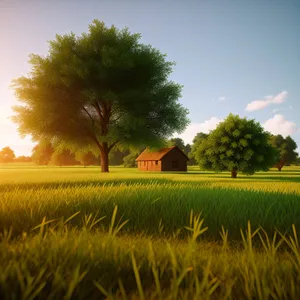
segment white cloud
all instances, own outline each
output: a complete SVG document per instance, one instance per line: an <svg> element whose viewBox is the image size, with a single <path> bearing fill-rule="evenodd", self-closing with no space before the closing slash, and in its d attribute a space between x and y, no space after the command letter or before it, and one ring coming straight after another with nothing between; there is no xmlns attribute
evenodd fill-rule
<svg viewBox="0 0 300 300"><path fill-rule="evenodd" d="M224 102L228 99L224 96L221 96L218 98L218 102Z"/></svg>
<svg viewBox="0 0 300 300"><path fill-rule="evenodd" d="M177 136L183 139L185 143L189 143L191 144L193 139L196 135L198 132L209 133L210 131L215 129L219 123L223 121L223 120L216 117L211 117L210 119L205 121L202 123L193 123L188 126L184 133L180 134L181 135Z"/></svg>
<svg viewBox="0 0 300 300"><path fill-rule="evenodd" d="M274 111L273 112L274 114L282 110L283 109L276 108L272 110Z"/></svg>
<svg viewBox="0 0 300 300"><path fill-rule="evenodd" d="M246 111L250 111L250 112L263 109L267 107L272 104L280 104L285 102L287 97L288 93L287 91L283 91L278 94L279 95L273 96L267 96L263 99L257 100L255 100L248 104L246 108Z"/></svg>
<svg viewBox="0 0 300 300"><path fill-rule="evenodd" d="M278 104L284 103L286 100L288 93L287 91L283 91L277 95L271 99L270 98L271 102L271 103Z"/></svg>
<svg viewBox="0 0 300 300"><path fill-rule="evenodd" d="M289 135L291 135L297 132L298 131L296 123L286 120L284 116L280 114L275 114L274 117L266 121L263 125L264 129L274 134L280 134L285 137Z"/></svg>

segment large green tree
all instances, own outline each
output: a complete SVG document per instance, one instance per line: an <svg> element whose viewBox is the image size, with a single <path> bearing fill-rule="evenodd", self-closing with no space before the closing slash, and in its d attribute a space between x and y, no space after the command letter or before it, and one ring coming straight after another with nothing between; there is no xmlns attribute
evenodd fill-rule
<svg viewBox="0 0 300 300"><path fill-rule="evenodd" d="M226 119L226 120L219 124L216 129L211 132L206 138L202 139L196 150L195 157L196 160L202 168L209 170L220 171L231 171L231 178L236 178L239 171L240 172L250 175L260 170L266 171L275 163L277 155L276 149L269 144L269 133L265 132L260 124L252 120L248 120L245 118L241 118L237 115L230 114Z"/></svg>
<svg viewBox="0 0 300 300"><path fill-rule="evenodd" d="M108 172L108 154L116 144L121 143L132 145L155 146L176 132L182 132L188 123L187 110L181 106L178 100L181 94L181 86L168 79L174 63L167 61L165 56L149 45L140 44L140 34L131 34L127 29L117 30L114 26L107 28L103 22L94 20L87 33L77 36L75 34L57 35L55 40L51 41L48 54L44 57L37 55L31 55L30 63L32 68L29 76L19 78L13 82L17 97L24 104L15 108L16 114L14 119L19 125L20 134L31 134L34 139L46 138L53 143L66 144L69 149L73 148L96 147L101 155L101 166L102 172Z"/></svg>
<svg viewBox="0 0 300 300"><path fill-rule="evenodd" d="M9 147L4 147L0 152L0 162L13 162L15 158L15 154L13 150Z"/></svg>
<svg viewBox="0 0 300 300"><path fill-rule="evenodd" d="M274 135L270 137L270 141L273 146L279 151L279 156L277 160L275 165L278 170L281 171L284 165L289 164L296 162L298 154L295 150L297 149L297 145L295 141L289 136L288 135L285 139L282 135Z"/></svg>

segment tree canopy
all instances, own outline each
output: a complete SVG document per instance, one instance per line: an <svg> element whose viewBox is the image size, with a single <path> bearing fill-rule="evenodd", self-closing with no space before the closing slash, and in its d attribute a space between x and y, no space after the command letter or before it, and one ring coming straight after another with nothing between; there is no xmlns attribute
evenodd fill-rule
<svg viewBox="0 0 300 300"><path fill-rule="evenodd" d="M84 167L94 165L99 165L100 159L95 156L91 151L83 152L84 151L79 151L75 153L75 159L83 165Z"/></svg>
<svg viewBox="0 0 300 300"><path fill-rule="evenodd" d="M168 140L167 144L169 147L176 146L180 149L180 150L185 151L185 145L184 141L180 138L172 138Z"/></svg>
<svg viewBox="0 0 300 300"><path fill-rule="evenodd" d="M275 165L278 169L280 171L281 171L284 165L289 164L296 162L298 154L295 150L297 149L297 145L295 141L289 136L288 135L285 139L282 135L271 135L270 140L271 144L278 150L279 154L278 158Z"/></svg>
<svg viewBox="0 0 300 300"><path fill-rule="evenodd" d="M136 161L135 161L136 159L139 155L140 154L136 152L132 152L130 153L126 156L125 156L123 160L124 164L124 167L128 168L132 168L136 167Z"/></svg>
<svg viewBox="0 0 300 300"><path fill-rule="evenodd" d="M54 152L54 148L53 148L52 144L46 141L41 141L33 148L32 153L32 161L39 165L48 165Z"/></svg>
<svg viewBox="0 0 300 300"><path fill-rule="evenodd" d="M193 165L195 165L197 163L195 159L195 157L196 151L198 147L203 140L207 138L208 134L207 134L200 132L198 133L197 133L192 142L194 142L193 143L190 150L188 154L190 160L190 164Z"/></svg>
<svg viewBox="0 0 300 300"><path fill-rule="evenodd" d="M31 162L32 160L33 159L29 156L27 156L21 155L23 156L19 156L14 159L15 162Z"/></svg>
<svg viewBox="0 0 300 300"><path fill-rule="evenodd" d="M187 112L178 101L181 95L181 86L167 79L172 71L174 63L166 60L166 56L150 45L140 44L140 34L131 34L128 29L119 30L112 26L108 29L102 21L94 20L87 33L77 36L75 34L57 35L55 40L50 41L49 51L46 56L32 55L30 59L31 71L28 77L24 76L15 80L13 85L17 96L22 105L15 107L16 115L14 119L19 127L19 131L22 135L31 134L34 140L46 139L53 143L65 144L69 147L86 148L96 147L101 155L101 167L103 172L108 172L108 154L117 143L124 143L130 145L156 146L175 132L182 132L188 123Z"/></svg>
<svg viewBox="0 0 300 300"><path fill-rule="evenodd" d="M193 140L193 145L196 145L199 141L203 141L202 140L207 138L208 136L208 134L202 132L198 132L200 133L197 133Z"/></svg>
<svg viewBox="0 0 300 300"><path fill-rule="evenodd" d="M241 118L237 115L231 114L222 122L205 138L200 139L200 142L195 151L195 159L202 168L207 170L222 171L230 171L233 178L237 177L238 172L250 175L260 170L266 171L276 162L277 152L269 143L269 133L265 132L259 123L245 118Z"/></svg>
<svg viewBox="0 0 300 300"><path fill-rule="evenodd" d="M55 150L51 157L50 164L58 166L65 166L78 165L79 163L80 162L76 160L75 155L74 153L67 149L62 150L58 149L59 150Z"/></svg>
<svg viewBox="0 0 300 300"><path fill-rule="evenodd" d="M110 150L109 157L109 161L111 166L115 166L122 165L123 163L124 158L130 153L129 149L121 149L117 146L113 148L111 152Z"/></svg>

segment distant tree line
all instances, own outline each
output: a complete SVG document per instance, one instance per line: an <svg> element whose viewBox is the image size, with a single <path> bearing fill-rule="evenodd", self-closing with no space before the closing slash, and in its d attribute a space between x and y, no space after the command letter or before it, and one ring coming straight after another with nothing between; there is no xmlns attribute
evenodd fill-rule
<svg viewBox="0 0 300 300"><path fill-rule="evenodd" d="M16 156L13 150L9 147L4 147L0 152L0 162L2 163L19 162L31 162L32 160L31 156L24 156L24 155L16 157Z"/></svg>
<svg viewBox="0 0 300 300"><path fill-rule="evenodd" d="M32 150L32 156L24 156L16 157L13 150L8 147L3 148L0 154L0 162L33 162L39 165L71 166L72 165L82 165L86 167L93 165L100 165L100 156L91 151L84 150L74 151L71 149L56 147L49 142L45 141L40 141ZM124 167L131 168L136 167L136 163L135 160L144 149L143 147L128 148L115 147L109 154L109 158L110 166L119 166L123 165ZM178 146L186 155L190 155L191 147L188 143L186 146L184 142L181 138L173 138L164 142L166 147ZM191 157L190 164L196 161Z"/></svg>
<svg viewBox="0 0 300 300"><path fill-rule="evenodd" d="M96 154L92 151L83 150L77 151L73 151L70 149L56 147L49 142L41 141L32 149L32 156L22 156L16 157L14 151L9 147L4 147L0 152L0 162L4 163L19 162L33 162L39 165L71 166L72 165L84 165L82 166L100 165L100 156ZM110 161L110 166L117 166L124 165L124 167L135 167L135 160L140 153L144 149L122 149L117 147L109 153Z"/></svg>
<svg viewBox="0 0 300 300"><path fill-rule="evenodd" d="M236 177L239 172L247 174L252 174L258 170L267 170L271 166L276 167L280 172L284 166L293 164L300 165L300 158L296 152L297 146L296 142L289 136L285 138L281 135L273 135L263 131L260 125L253 120L241 119L239 116L229 115L230 116L213 131L208 134L200 132L196 134L191 144L185 144L181 138L172 138L164 142L166 147L176 146L184 152L189 158L188 165L198 165L202 170L225 171L231 171L232 177ZM100 165L100 157L97 151L87 150L73 151L69 149L57 147L46 141L41 141L33 148L31 156L22 156L16 157L13 150L8 147L4 147L0 152L0 162L33 162L39 165L49 165L62 166L81 165L85 167L93 165ZM111 166L123 166L129 168L137 167L135 161L138 155L145 149L141 147L131 148L117 146L109 154L109 161Z"/></svg>

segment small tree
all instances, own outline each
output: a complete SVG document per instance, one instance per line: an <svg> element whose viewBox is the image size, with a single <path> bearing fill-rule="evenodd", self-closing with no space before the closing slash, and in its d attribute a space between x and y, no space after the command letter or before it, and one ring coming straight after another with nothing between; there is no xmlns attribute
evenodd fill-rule
<svg viewBox="0 0 300 300"><path fill-rule="evenodd" d="M189 159L190 159L189 162L191 165L196 165L197 161L196 163L195 157L196 151L201 142L208 137L208 134L207 134L200 132L201 133L196 133L198 134L194 137L192 147L191 145L191 149L188 155Z"/></svg>
<svg viewBox="0 0 300 300"><path fill-rule="evenodd" d="M80 162L84 167L92 165L99 165L100 161L100 158L98 158L90 151L86 152L80 151L81 152L76 152L75 156L76 160Z"/></svg>
<svg viewBox="0 0 300 300"><path fill-rule="evenodd" d="M127 168L132 168L136 167L136 161L135 161L138 156L138 154L134 152L131 152L129 155L125 156L123 160L124 162L124 167Z"/></svg>
<svg viewBox="0 0 300 300"><path fill-rule="evenodd" d="M128 155L124 157L123 161L124 163L124 167L129 168L133 168L137 166L136 159L144 149L143 147L131 147L128 149L129 153ZM151 149L155 151L155 148L153 148ZM164 142L163 145L165 144Z"/></svg>
<svg viewBox="0 0 300 300"><path fill-rule="evenodd" d="M184 141L180 138L170 138L172 139L168 140L167 144L169 148L170 147L177 146L180 150L185 151L185 145Z"/></svg>
<svg viewBox="0 0 300 300"><path fill-rule="evenodd" d="M61 150L57 149L52 155L50 162L50 164L52 164L58 166L65 166L78 165L79 163L80 162L76 161L74 153L67 149Z"/></svg>
<svg viewBox="0 0 300 300"><path fill-rule="evenodd" d="M130 153L129 149L125 149L118 147L118 144L109 154L109 158L110 166L118 166L123 165L123 161L126 156L130 154Z"/></svg>
<svg viewBox="0 0 300 300"><path fill-rule="evenodd" d="M184 148L184 152L186 155L190 155L189 154L191 151L191 145L190 144L186 144Z"/></svg>
<svg viewBox="0 0 300 300"><path fill-rule="evenodd" d="M187 110L182 107L178 101L181 95L181 86L169 80L174 63L166 61L166 57L151 46L140 44L140 34L131 34L128 29L118 30L113 26L108 28L101 22L96 20L89 26L89 32L83 34L79 37L72 33L68 35L57 35L55 40L50 42L50 48L47 56L32 55L30 62L32 69L29 77L22 77L14 81L14 86L17 98L22 102L23 106L15 107L16 115L14 119L19 126L20 134L31 134L34 139L39 140L45 138L52 142L60 142L70 149L76 146L80 149L96 146L101 157L101 172L108 172L108 155L115 145L125 143L132 145L149 146L157 146L166 138L176 132L181 133L188 123Z"/></svg>
<svg viewBox="0 0 300 300"><path fill-rule="evenodd" d="M33 148L32 153L32 161L39 165L48 165L49 161L50 162L53 152L54 154L54 149L52 145L47 141L41 141Z"/></svg>
<svg viewBox="0 0 300 300"><path fill-rule="evenodd" d="M271 146L268 141L269 137L268 133L264 131L261 125L253 120L248 120L245 118L241 118L237 115L230 114L226 119L226 120L219 124L216 129L211 132L206 138L202 140L196 150L195 157L201 167L208 170L221 171L231 171L231 178L236 178L239 171L240 172L250 175L260 170L267 171L269 167L273 166L276 160L277 153L276 149Z"/></svg>
<svg viewBox="0 0 300 300"><path fill-rule="evenodd" d="M194 165L196 163L194 159L192 158L191 157L191 150L192 148L190 144L186 144L184 148L184 153L188 156L189 160L188 159L187 165Z"/></svg>
<svg viewBox="0 0 300 300"><path fill-rule="evenodd" d="M4 147L0 152L0 162L13 162L15 158L15 154L13 150L9 147Z"/></svg>
<svg viewBox="0 0 300 300"><path fill-rule="evenodd" d="M48 165L49 161L50 162L53 152L54 154L54 149L50 142L42 141L40 143L33 147L32 152L32 156L31 154L32 161L39 165Z"/></svg>
<svg viewBox="0 0 300 300"><path fill-rule="evenodd" d="M288 135L285 139L282 135L274 135L270 137L270 141L273 147L274 147L278 150L279 154L279 156L277 160L275 165L278 170L281 171L284 165L289 164L296 162L298 153L295 150L297 149L297 145L295 141L289 136Z"/></svg>

